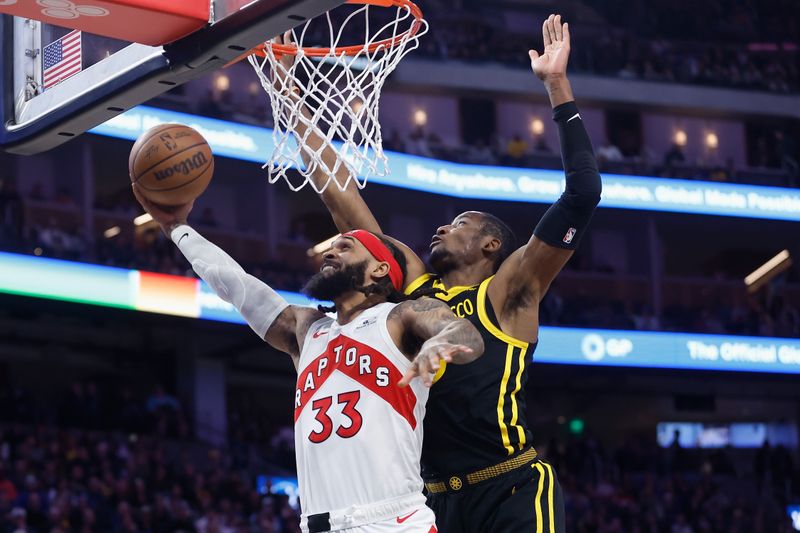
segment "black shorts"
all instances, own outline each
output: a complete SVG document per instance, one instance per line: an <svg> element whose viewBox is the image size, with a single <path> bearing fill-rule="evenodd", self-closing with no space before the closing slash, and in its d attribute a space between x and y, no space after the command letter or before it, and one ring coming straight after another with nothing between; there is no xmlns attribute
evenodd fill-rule
<svg viewBox="0 0 800 533"><path fill-rule="evenodd" d="M464 486L461 490L428 495L427 505L435 512L437 526L440 533L565 533L565 518L563 494L554 470L550 465L535 459L531 464L472 486Z"/></svg>

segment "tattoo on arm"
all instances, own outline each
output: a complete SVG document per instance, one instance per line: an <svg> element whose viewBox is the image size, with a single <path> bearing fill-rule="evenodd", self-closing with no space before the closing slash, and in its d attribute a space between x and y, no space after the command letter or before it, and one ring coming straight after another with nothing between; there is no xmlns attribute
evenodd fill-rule
<svg viewBox="0 0 800 533"><path fill-rule="evenodd" d="M303 312L298 315L295 335L296 333L296 341L298 344L298 351L302 351L303 346L302 344L306 336L311 325L321 318L325 316L323 313L315 309L303 308Z"/></svg>
<svg viewBox="0 0 800 533"><path fill-rule="evenodd" d="M410 301L410 310L413 314L413 318L416 326L415 330L423 334L427 333L431 336L435 335L450 323L457 319L447 304L437 299L427 297L423 297L418 299Z"/></svg>
<svg viewBox="0 0 800 533"><path fill-rule="evenodd" d="M456 364L462 364L470 362L474 360L481 355L484 349L484 345L483 340L479 333L474 326L465 319L461 318L455 318L437 335L429 339L435 342L438 338L450 344L461 345L468 347L472 350L472 354L467 354L459 352L453 356L452 362Z"/></svg>
<svg viewBox="0 0 800 533"><path fill-rule="evenodd" d="M433 298L423 297L418 299L406 301L397 306L389 313L388 320L401 320L407 329L423 342L435 335L449 323L456 318L446 304Z"/></svg>
<svg viewBox="0 0 800 533"><path fill-rule="evenodd" d="M470 356L460 355L453 359L454 363L464 363L476 359L482 352L484 347L482 338L476 329L467 320L457 318L446 303L430 298L425 297L407 302L397 307L406 307L401 311L407 329L423 343L445 343L465 346L474 350Z"/></svg>
<svg viewBox="0 0 800 533"><path fill-rule="evenodd" d="M298 343L295 334L297 322L296 308L293 306L289 306L277 317L268 330L264 340L273 347L288 354L293 358L299 357Z"/></svg>
<svg viewBox="0 0 800 533"><path fill-rule="evenodd" d="M275 320L268 331L265 340L275 348L288 354L295 359L299 358L303 340L311 324L323 316L319 311L297 306L288 306Z"/></svg>

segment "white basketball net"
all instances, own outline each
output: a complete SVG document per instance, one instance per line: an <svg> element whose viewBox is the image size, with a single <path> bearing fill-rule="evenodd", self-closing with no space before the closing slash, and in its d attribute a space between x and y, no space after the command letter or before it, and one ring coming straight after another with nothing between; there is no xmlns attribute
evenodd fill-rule
<svg viewBox="0 0 800 533"><path fill-rule="evenodd" d="M379 99L384 82L403 57L418 46L419 37L428 30L424 19L415 35L409 30L417 21L407 6L389 8L372 6L372 10L383 10L383 15L395 8L394 21L371 25L378 29L371 31L370 5L363 5L347 16L343 22L337 23L328 11L325 16L330 45L325 45L325 57L311 57L303 51L304 41L315 39L314 31L309 29L312 21L321 29L320 16L293 30L293 40L298 49L295 60L287 68L267 42L263 58L252 55L248 58L270 99L274 123L273 136L274 152L265 165L271 184L283 178L294 192L309 184L318 192L324 191L332 181L342 191L353 181L360 188L365 187L368 175L387 175L388 163L383 151L379 114ZM364 45L354 52L337 54L336 47L354 44L343 40L343 34L361 26L366 30ZM323 161L322 153L327 146L333 148L337 156ZM391 38L390 43L370 51L370 45Z"/></svg>

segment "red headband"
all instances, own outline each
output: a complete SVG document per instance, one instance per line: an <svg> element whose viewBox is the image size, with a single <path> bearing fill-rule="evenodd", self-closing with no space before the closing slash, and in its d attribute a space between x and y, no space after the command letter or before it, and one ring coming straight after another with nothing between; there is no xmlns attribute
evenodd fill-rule
<svg viewBox="0 0 800 533"><path fill-rule="evenodd" d="M359 241L370 253L376 260L388 263L389 267L389 277L394 287L397 291L401 291L403 284L403 274L399 264L387 246L377 237L368 231L358 229L342 234L346 237L351 237Z"/></svg>

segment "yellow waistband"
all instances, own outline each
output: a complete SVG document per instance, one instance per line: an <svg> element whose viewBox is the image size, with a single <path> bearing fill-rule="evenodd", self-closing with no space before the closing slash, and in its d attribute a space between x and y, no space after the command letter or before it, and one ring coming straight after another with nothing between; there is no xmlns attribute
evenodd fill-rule
<svg viewBox="0 0 800 533"><path fill-rule="evenodd" d="M520 454L495 465L461 476L451 476L445 480L435 480L424 483L428 492L434 494L450 491L459 491L463 486L465 480L468 485L473 485L509 472L526 465L536 459L538 454L535 449L531 447Z"/></svg>

